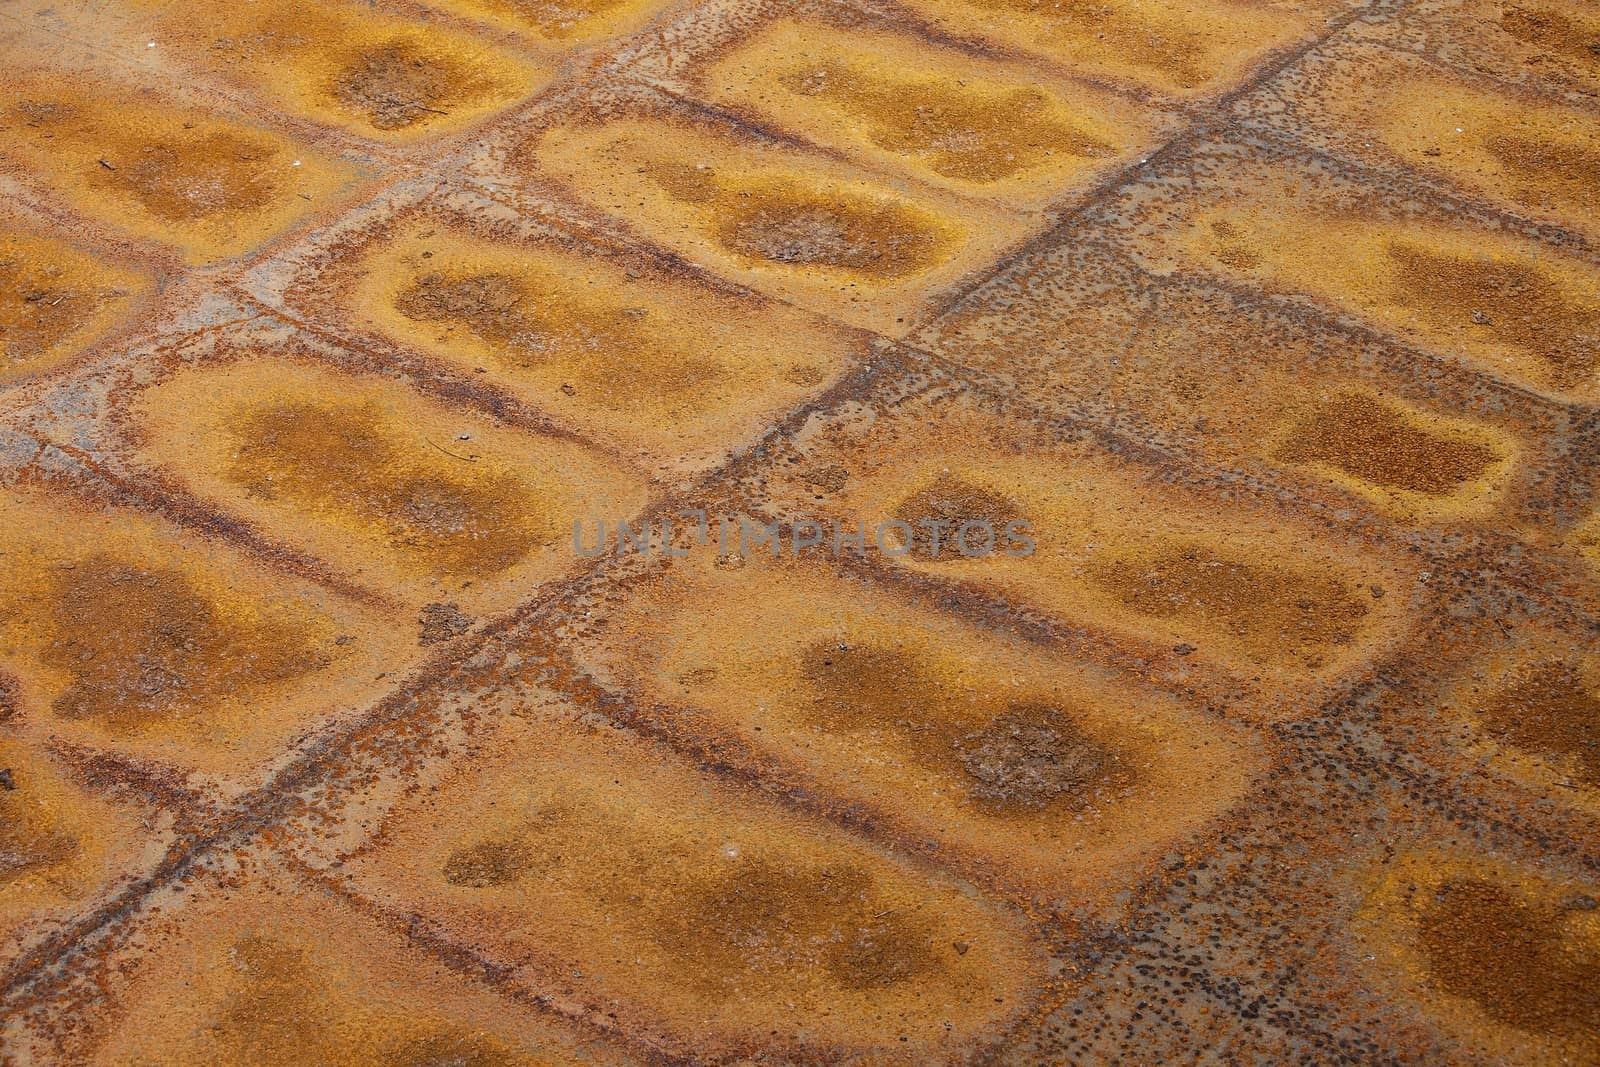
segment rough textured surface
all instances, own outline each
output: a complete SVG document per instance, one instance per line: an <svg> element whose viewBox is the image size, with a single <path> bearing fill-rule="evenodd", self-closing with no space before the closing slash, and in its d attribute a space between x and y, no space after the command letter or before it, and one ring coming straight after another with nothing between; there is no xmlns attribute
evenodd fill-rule
<svg viewBox="0 0 1600 1067"><path fill-rule="evenodd" d="M0 1062L23 1064L1600 1064L1600 14L1588 0L137 0L0 0ZM777 522L776 543L721 541Z"/></svg>

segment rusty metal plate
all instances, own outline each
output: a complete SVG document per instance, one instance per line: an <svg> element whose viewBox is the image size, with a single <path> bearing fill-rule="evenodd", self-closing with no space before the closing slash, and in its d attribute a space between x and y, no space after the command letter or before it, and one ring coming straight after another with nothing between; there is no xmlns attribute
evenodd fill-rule
<svg viewBox="0 0 1600 1067"><path fill-rule="evenodd" d="M0 15L0 1063L474 1065L1578 1064L1600 1062L1600 131L1593 4L1536 0L747 0L13 1Z"/></svg>

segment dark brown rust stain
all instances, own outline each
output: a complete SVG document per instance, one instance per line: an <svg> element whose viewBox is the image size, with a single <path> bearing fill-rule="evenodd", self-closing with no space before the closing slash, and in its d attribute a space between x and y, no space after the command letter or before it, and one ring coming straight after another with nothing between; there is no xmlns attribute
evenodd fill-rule
<svg viewBox="0 0 1600 1067"><path fill-rule="evenodd" d="M1504 689L1482 705L1478 713L1481 726L1493 736L1526 751L1548 759L1590 787L1600 787L1600 689L1588 683L1574 664L1561 659L1539 663L1518 672Z"/></svg>
<svg viewBox="0 0 1600 1067"><path fill-rule="evenodd" d="M931 216L903 204L846 192L825 193L793 180L774 177L727 183L710 167L676 164L652 164L645 172L674 200L711 210L713 239L726 251L741 258L775 265L837 269L876 279L893 280L924 272L948 257L948 239Z"/></svg>
<svg viewBox="0 0 1600 1067"><path fill-rule="evenodd" d="M470 631L474 619L462 612L458 604L450 602L433 602L423 606L419 613L419 644L428 645L449 641Z"/></svg>
<svg viewBox="0 0 1600 1067"><path fill-rule="evenodd" d="M1370 609L1368 604L1338 581L1229 557L1198 546L1185 549L1173 548L1148 560L1114 559L1094 562L1089 569L1091 580L1125 606L1153 618L1197 624L1239 639L1257 655L1273 655L1284 646L1348 646Z"/></svg>
<svg viewBox="0 0 1600 1067"><path fill-rule="evenodd" d="M1556 388L1574 388L1590 380L1600 362L1600 313L1572 303L1553 279L1530 264L1475 259L1396 242L1388 247L1396 302L1423 312L1444 326L1471 322L1484 336L1521 349L1544 363Z"/></svg>
<svg viewBox="0 0 1600 1067"><path fill-rule="evenodd" d="M340 1006L322 965L308 950L260 935L243 937L228 947L227 958L234 970L234 982L215 1010L215 1022L210 1032L226 1052L228 1063L252 1067L274 1067L287 1063L371 1064L377 1067L493 1067L520 1062L505 1045L493 1039L444 1027L373 1042L368 1047L357 1047L353 1036L367 1020L363 1012Z"/></svg>
<svg viewBox="0 0 1600 1067"><path fill-rule="evenodd" d="M1165 30L1158 24L1096 0L965 0L966 6L1001 19L1015 15L1057 24L1070 36L1103 40L1107 50L1123 63L1167 77L1182 88L1190 88L1208 80L1206 49L1197 39L1179 30Z"/></svg>
<svg viewBox="0 0 1600 1067"><path fill-rule="evenodd" d="M898 79L858 72L842 62L828 61L784 75L779 82L796 94L817 98L866 124L870 141L888 151L919 157L938 175L985 184L1020 174L1054 155L1104 159L1115 152L1112 146L1051 114L1051 98L1038 88L1013 88L976 94L949 83L918 79Z"/></svg>
<svg viewBox="0 0 1600 1067"><path fill-rule="evenodd" d="M1488 468L1505 457L1483 444L1447 438L1411 424L1396 407L1378 398L1357 393L1343 393L1319 402L1294 424L1287 439L1276 449L1275 458L1290 463L1326 465L1373 485L1436 496L1446 495L1482 476Z"/></svg>
<svg viewBox="0 0 1600 1067"><path fill-rule="evenodd" d="M620 373L614 360L596 366L594 375L577 374L589 395L602 397L610 407L623 408L641 391L658 396L682 395L700 390L725 376L719 364L688 347L671 342L658 327L657 313L623 300L590 293L571 293L571 286L555 280L541 287L531 279L493 271L475 274L423 273L396 297L395 309L414 321L461 327L494 349L509 368L529 368L551 360L581 360L594 354L630 356L625 373Z"/></svg>
<svg viewBox="0 0 1600 1067"><path fill-rule="evenodd" d="M49 638L40 655L42 664L69 675L72 683L53 700L53 711L65 719L89 719L114 730L129 730L160 721L200 717L215 703L264 686L303 677L327 665L328 657L295 631L267 622L240 623L205 596L178 570L133 566L108 556L94 556L62 571L50 593Z"/></svg>
<svg viewBox="0 0 1600 1067"><path fill-rule="evenodd" d="M110 150L109 166L100 166L91 173L91 184L127 195L158 217L177 223L205 220L215 216L250 212L280 196L280 182L275 172L284 169L281 150L268 141L234 133L212 133L149 143L130 143L120 152Z"/></svg>
<svg viewBox="0 0 1600 1067"><path fill-rule="evenodd" d="M1008 497L949 474L940 473L933 482L904 500L894 511L893 518L910 525L912 532L908 553L912 558L924 561L947 560L964 558L957 540L958 532L968 523L984 524L998 541L1009 523L1020 518L1018 505ZM968 551L983 547L978 544L971 544Z"/></svg>
<svg viewBox="0 0 1600 1067"><path fill-rule="evenodd" d="M10 724L18 718L21 712L21 688L16 678L7 671L0 669L0 727Z"/></svg>
<svg viewBox="0 0 1600 1067"><path fill-rule="evenodd" d="M1092 735L1072 712L1042 703L1014 703L998 715L977 705L972 695L947 690L911 654L889 647L824 641L808 647L801 657L800 674L814 694L807 713L816 725L832 733L885 729L903 741L922 765L964 783L969 800L989 815L1034 814L1047 809L1072 813L1125 794L1138 783L1130 755Z"/></svg>
<svg viewBox="0 0 1600 1067"><path fill-rule="evenodd" d="M430 272L420 276L399 294L394 304L400 313L415 321L462 326L477 338L502 350L515 350L530 365L544 358L552 345L574 333L579 344L592 338L605 344L614 340L610 330L592 331L589 323L571 324L559 317L547 294L534 293L522 278L499 272L459 275Z"/></svg>
<svg viewBox="0 0 1600 1067"><path fill-rule="evenodd" d="M24 767L5 767L7 785L0 787L0 887L20 879L45 874L70 862L82 851L78 836L62 828L39 808L30 768Z"/></svg>
<svg viewBox="0 0 1600 1067"><path fill-rule="evenodd" d="M1075 719L1053 706L1035 703L1014 705L982 728L959 739L954 746L968 775L976 781L971 793L974 799L991 807L1037 810L1060 804L1067 807L1084 805L1085 799L1125 793L1136 784L1136 775L1121 752L1091 736Z"/></svg>
<svg viewBox="0 0 1600 1067"><path fill-rule="evenodd" d="M510 833L462 847L446 857L441 874L449 885L477 889L508 887L533 876L581 882L588 892L609 901L611 914L630 914L673 962L677 977L713 999L747 994L751 982L781 981L795 973L822 972L843 989L880 989L941 970L929 933L913 916L886 913L875 907L875 880L867 870L847 862L818 867L790 864L756 855L740 855L721 868L687 878L670 892L645 895L604 875L586 876L592 866L566 846L572 824L594 824L597 816L556 805L528 819ZM617 868L643 879L661 859L651 851L656 843L634 839L626 829L614 835Z"/></svg>
<svg viewBox="0 0 1600 1067"><path fill-rule="evenodd" d="M27 363L46 355L88 323L108 304L127 295L126 291L112 287L86 285L71 278L65 271L48 263L29 262L19 256L0 257L0 375L12 366Z"/></svg>
<svg viewBox="0 0 1600 1067"><path fill-rule="evenodd" d="M1521 899L1513 889L1485 880L1454 877L1432 890L1432 899L1425 903L1419 922L1420 943L1434 984L1445 993L1471 1001L1497 1022L1529 1033L1565 1039L1577 1038L1600 1051L1600 952L1563 930L1563 923L1597 907L1592 898L1536 903Z"/></svg>
<svg viewBox="0 0 1600 1067"><path fill-rule="evenodd" d="M1494 159L1524 186L1524 194L1537 197L1540 191L1554 187L1581 201L1589 201L1600 188L1600 153L1575 143L1558 143L1501 132L1488 138L1484 144Z"/></svg>
<svg viewBox="0 0 1600 1067"><path fill-rule="evenodd" d="M1244 243L1244 236L1235 224L1225 219L1215 219L1210 224L1210 228L1220 241L1214 252L1214 257L1225 265L1240 270L1252 270L1261 264L1262 257Z"/></svg>
<svg viewBox="0 0 1600 1067"><path fill-rule="evenodd" d="M451 108L473 104L495 91L494 83L472 69L470 64L407 40L396 40L352 54L327 87L330 96L351 111L364 117L375 129L388 131L405 129L436 115L448 115Z"/></svg>
<svg viewBox="0 0 1600 1067"><path fill-rule="evenodd" d="M416 458L420 441L407 446L386 426L382 412L376 403L288 402L247 413L236 424L237 453L229 477L253 496L266 500L283 500L313 512L331 512L344 521L376 528L391 546L418 557L427 567L455 575L490 576L511 568L535 550L553 542L554 531L534 518L542 513L533 493L507 473L447 473Z"/></svg>
<svg viewBox="0 0 1600 1067"><path fill-rule="evenodd" d="M875 916L863 914L871 898L872 879L866 872L848 865L797 870L757 857L742 857L719 875L687 889L679 907L662 915L656 927L655 940L675 958L697 960L693 974L709 994L736 995L746 973L774 973L821 968L840 988L871 991L934 974L941 968L927 931L913 917L896 912Z"/></svg>
<svg viewBox="0 0 1600 1067"><path fill-rule="evenodd" d="M511 884L535 866L535 858L529 846L513 837L502 840L484 841L453 852L446 862L443 871L444 880L451 885L472 888L484 888Z"/></svg>
<svg viewBox="0 0 1600 1067"><path fill-rule="evenodd" d="M1554 55L1600 69L1600 30L1554 8L1542 7L1508 7L1502 12L1499 27L1510 36Z"/></svg>

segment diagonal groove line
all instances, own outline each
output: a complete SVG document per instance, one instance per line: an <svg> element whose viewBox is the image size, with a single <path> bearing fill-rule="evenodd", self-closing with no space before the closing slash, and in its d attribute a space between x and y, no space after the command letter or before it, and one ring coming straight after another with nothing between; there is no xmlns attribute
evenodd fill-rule
<svg viewBox="0 0 1600 1067"><path fill-rule="evenodd" d="M1112 172L1061 210L1044 230L1017 245L984 270L972 272L973 277L968 285L950 290L914 320L909 337L939 321L996 280L1018 262L1052 244L1085 212L1101 205L1163 161L1214 134L1245 123L1231 117L1221 120L1196 113L1196 119L1140 159ZM1221 113L1245 96L1265 88L1303 58L1344 32L1351 24L1373 14L1370 8L1355 8L1332 19L1321 32L1276 55L1242 84L1197 107ZM1383 13L1384 18L1392 18L1417 1L1406 0Z"/></svg>

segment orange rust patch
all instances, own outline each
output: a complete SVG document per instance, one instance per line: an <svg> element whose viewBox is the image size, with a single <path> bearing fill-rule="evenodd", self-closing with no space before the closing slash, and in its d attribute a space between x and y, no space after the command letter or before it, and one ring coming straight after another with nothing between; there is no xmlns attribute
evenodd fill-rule
<svg viewBox="0 0 1600 1067"><path fill-rule="evenodd" d="M1275 659L1282 653L1272 647L1274 639L1282 640L1307 667L1320 666L1323 654L1315 650L1351 646L1371 611L1369 596L1346 577L1330 577L1276 564L1264 565L1242 555L1216 549L1201 542L1180 542L1097 562L1089 567L1090 583L1123 607L1150 618L1198 627L1247 647L1256 658Z"/></svg>
<svg viewBox="0 0 1600 1067"><path fill-rule="evenodd" d="M185 111L151 94L127 87L84 90L80 79L61 74L9 72L0 77L8 102L0 111L0 155L39 178L76 207L137 236L179 246L193 261L232 256L279 232L310 209L311 203L337 190L347 180L349 171L267 131L217 119L204 111Z"/></svg>
<svg viewBox="0 0 1600 1067"><path fill-rule="evenodd" d="M179 6L146 3L148 32L192 65L273 100L309 118L341 126L385 141L412 141L425 136L460 129L534 91L544 76L533 64L495 50L442 26L386 17L366 5L295 0L262 0L246 5L215 1Z"/></svg>
<svg viewBox="0 0 1600 1067"><path fill-rule="evenodd" d="M1592 566L1600 571L1600 512L1595 512L1583 523L1573 530L1567 539L1567 543L1589 561Z"/></svg>
<svg viewBox="0 0 1600 1067"><path fill-rule="evenodd" d="M1555 64L1586 80L1600 82L1600 17L1577 8L1535 3L1523 4L1485 4L1487 15L1499 14L1493 24L1505 39L1536 57Z"/></svg>
<svg viewBox="0 0 1600 1067"><path fill-rule="evenodd" d="M429 0L428 6L470 18L484 19L504 28L524 33L557 45L572 46L631 31L668 5L668 0Z"/></svg>
<svg viewBox="0 0 1600 1067"><path fill-rule="evenodd" d="M916 840L929 839L1045 896L1067 891L1091 899L1137 864L1202 826L1243 792L1260 759L1233 729L1204 724L1175 704L1106 674L1057 662L1030 647L830 578L823 570L753 558L740 567L710 566L705 558L673 570L669 581L643 588L614 617L592 658L628 688L671 707L690 709L736 731L748 744L802 767L845 805L870 811Z"/></svg>
<svg viewBox="0 0 1600 1067"><path fill-rule="evenodd" d="M345 864L360 889L383 903L422 913L516 970L519 980L562 1003L575 998L673 1048L716 1057L751 1041L865 1053L878 1062L919 1062L958 1053L1012 1015L1038 974L1036 958L1011 920L948 883L889 859L858 841L742 793L736 794L615 731L522 717L507 721L501 749L390 821L382 846Z"/></svg>
<svg viewBox="0 0 1600 1067"><path fill-rule="evenodd" d="M1203 215L1179 241L1192 262L1302 290L1350 308L1388 329L1417 334L1424 342L1499 372L1511 379L1557 395L1581 397L1600 396L1600 366L1592 339L1600 328L1600 300L1595 297L1596 269L1529 240L1466 227L1382 222L1354 216L1285 210L1280 200L1262 197Z"/></svg>
<svg viewBox="0 0 1600 1067"><path fill-rule="evenodd" d="M1502 862L1440 853L1416 853L1384 868L1355 927L1393 981L1443 1022L1501 1058L1531 1062L1590 1062L1600 1051L1600 1003L1593 994L1600 977L1600 918L1596 886L1557 882Z"/></svg>
<svg viewBox="0 0 1600 1067"><path fill-rule="evenodd" d="M803 153L673 119L630 119L554 128L539 142L537 159L578 197L629 219L652 239L748 284L871 328L900 331L896 323L930 289L951 280L966 262L989 254L1006 236L1020 233L1020 222L984 209L892 189Z"/></svg>
<svg viewBox="0 0 1600 1067"><path fill-rule="evenodd" d="M1548 219L1590 234L1600 234L1600 149L1600 122L1591 113L1493 94L1407 65L1395 71L1395 77L1363 77L1356 95L1333 95L1326 101L1337 121L1367 129L1407 165L1447 180L1535 218Z"/></svg>
<svg viewBox="0 0 1600 1067"><path fill-rule="evenodd" d="M1087 448L1022 437L978 411L958 409L919 421L908 413L857 432L842 426L810 459L816 468L837 466L845 474L831 506L842 516L860 516L870 529L893 520L909 523L926 546L886 529L886 543L900 546L899 566L976 587L1094 626L1165 645L1190 645L1195 654L1246 676L1330 677L1360 662L1398 632L1404 613L1396 598L1375 599L1369 587L1401 585L1390 563L1345 549L1277 514L1231 501L1222 516L1204 500L1141 478L1137 471ZM1031 524L1032 553L1021 539L996 528L995 550L981 555L987 537L973 534L967 555L951 542L963 522L993 522L1013 514ZM818 486L809 482L779 491L810 501ZM933 523L942 522L940 555L932 556Z"/></svg>
<svg viewBox="0 0 1600 1067"><path fill-rule="evenodd" d="M373 617L307 585L259 569L227 553L215 561L194 555L172 532L152 521L129 513L92 514L29 497L0 500L0 540L11 578L0 600L0 651L17 671L29 700L53 733L226 777L247 775L328 712L369 695L372 676L406 655Z"/></svg>
<svg viewBox="0 0 1600 1067"><path fill-rule="evenodd" d="M1466 741L1477 757L1490 761L1492 766L1559 803L1600 809L1600 662L1578 640L1530 629L1509 649L1474 660L1471 674L1452 698L1451 705L1468 728Z"/></svg>
<svg viewBox="0 0 1600 1067"><path fill-rule="evenodd" d="M845 422L833 428L775 492L814 511L823 487L808 478L815 471L838 468L830 480L841 488L823 497L840 520L864 519L869 531L882 525L894 565L979 589L1126 637L1185 650L1247 678L1299 685L1311 677L1330 679L1361 662L1393 639L1404 625L1403 598L1375 596L1370 587L1404 588L1404 580L1389 561L1347 549L1277 513L1232 500L1221 515L1203 499L1141 476L1139 470L1089 448L1022 435L976 409L958 406L930 417L905 411L857 428ZM954 535L965 522L994 522L1012 515L1031 525L1025 536L996 527L994 551L983 554L988 535L972 532L965 555ZM932 556L933 523L941 523L939 556ZM885 524L896 521L911 525L913 539Z"/></svg>
<svg viewBox="0 0 1600 1067"><path fill-rule="evenodd" d="M140 858L151 836L140 811L96 796L64 774L55 761L37 746L17 737L10 728L0 730L0 835L0 943L12 948L13 942L26 937L31 925L81 909Z"/></svg>
<svg viewBox="0 0 1600 1067"><path fill-rule="evenodd" d="M552 242L530 243L478 239L461 228L430 220L409 225L345 268L352 273L344 305L374 316L380 331L469 373L480 366L523 398L603 440L617 441L657 462L688 466L724 457L730 448L749 439L766 420L836 380L854 343L844 333L781 306L752 306L752 302L594 254L565 250Z"/></svg>
<svg viewBox="0 0 1600 1067"><path fill-rule="evenodd" d="M1348 484L1399 512L1458 514L1470 507L1481 509L1492 501L1516 451L1500 436L1466 423L1429 417L1373 394L1347 390L1320 397L1303 407L1286 425L1270 453L1277 461L1309 467Z"/></svg>
<svg viewBox="0 0 1600 1067"><path fill-rule="evenodd" d="M10 382L57 365L77 355L128 317L150 286L147 277L93 258L64 242L28 231L0 227L0 383Z"/></svg>
<svg viewBox="0 0 1600 1067"><path fill-rule="evenodd" d="M192 486L196 492L376 584L422 604L443 594L479 610L503 607L525 597L531 585L572 565L572 526L579 520L631 516L644 502L640 480L580 444L496 427L480 416L449 410L395 385L268 357L183 373L143 394L135 405L149 436L149 457Z"/></svg>
<svg viewBox="0 0 1600 1067"><path fill-rule="evenodd" d="M1146 113L1087 87L1047 81L1032 72L929 49L926 43L887 33L843 32L819 23L782 19L711 65L696 79L711 97L755 111L765 120L944 185L984 194L1022 196L1061 195L1066 184L1096 172L1148 140L1152 119Z"/></svg>
<svg viewBox="0 0 1600 1067"><path fill-rule="evenodd" d="M955 33L984 37L1056 60L1069 67L1181 95L1201 93L1238 80L1268 52L1311 32L1311 21L1301 10L1266 4L1167 0L1140 3L1085 0L909 0L909 6Z"/></svg>
<svg viewBox="0 0 1600 1067"><path fill-rule="evenodd" d="M266 1065L314 1063L338 1067L531 1067L629 1063L596 1041L583 1042L554 1020L485 993L429 957L330 900L280 877L267 885L223 891L207 889L146 936L148 953L115 999L118 1017L139 1019L138 1027L115 1026L105 1017L78 1063Z"/></svg>
<svg viewBox="0 0 1600 1067"><path fill-rule="evenodd" d="M1558 767L1570 767L1572 776L1589 789L1600 789L1600 683L1569 660L1550 660L1531 664L1511 679L1503 691L1480 707L1479 716L1485 731L1501 740L1548 759Z"/></svg>

